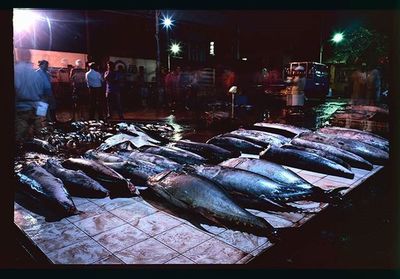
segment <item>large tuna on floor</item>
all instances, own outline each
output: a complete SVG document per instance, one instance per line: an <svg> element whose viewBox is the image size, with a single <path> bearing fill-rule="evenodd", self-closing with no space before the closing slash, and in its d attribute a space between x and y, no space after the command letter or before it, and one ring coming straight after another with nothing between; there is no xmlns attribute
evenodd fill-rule
<svg viewBox="0 0 400 279"><path fill-rule="evenodd" d="M215 136L207 141L207 143L213 144L225 149L232 151L232 152L239 151L242 153L254 154L258 154L260 152L265 149L265 147L248 141L244 139L234 138L236 137Z"/></svg>
<svg viewBox="0 0 400 279"><path fill-rule="evenodd" d="M308 200L317 201L330 202L340 200L342 196L341 197L340 191L348 187L340 187L333 190L323 190L320 188L313 185L291 170L285 168L279 164L260 159L244 158L233 158L219 164L219 165L252 172L266 177L280 184L293 189L299 196L303 195L304 199Z"/></svg>
<svg viewBox="0 0 400 279"><path fill-rule="evenodd" d="M85 152L84 157L88 159L97 160L104 162L123 162L127 160L124 157L117 154L104 152L100 151L92 150L92 149Z"/></svg>
<svg viewBox="0 0 400 279"><path fill-rule="evenodd" d="M324 158L316 154L304 151L274 147L275 146L271 146L264 151L260 153L260 158L264 159L280 164L293 167L316 172L325 173L325 174L339 176L352 179L354 178L354 173L342 166L330 160Z"/></svg>
<svg viewBox="0 0 400 279"><path fill-rule="evenodd" d="M71 195L76 196L94 198L103 198L109 195L109 191L106 189L99 183L85 174L85 173L79 170L76 171L64 168L59 162L54 159L48 159L44 167L47 171L56 177L60 178L63 182L68 191Z"/></svg>
<svg viewBox="0 0 400 279"><path fill-rule="evenodd" d="M147 180L150 176L155 175L162 172L166 170L166 168L162 167L150 162L141 160L128 160L124 162L104 162L104 165L109 167L124 176L128 178L136 184L145 185Z"/></svg>
<svg viewBox="0 0 400 279"><path fill-rule="evenodd" d="M35 152L52 155L57 153L57 148L45 141L40 139L34 138L33 139L26 142L23 144L24 151L28 151Z"/></svg>
<svg viewBox="0 0 400 279"><path fill-rule="evenodd" d="M142 152L150 153L166 157L181 164L203 164L207 162L207 160L203 157L199 155L189 151L175 147L155 146L142 146L142 147L138 149Z"/></svg>
<svg viewBox="0 0 400 279"><path fill-rule="evenodd" d="M218 165L216 166L198 166L193 168L194 173L210 180L219 185L233 197L237 201L253 208L260 209L282 211L301 211L298 209L286 204L287 202L303 200L307 198L310 194L304 195L303 191L297 191L299 189L289 188L266 177L255 173L244 170L227 167L223 167Z"/></svg>
<svg viewBox="0 0 400 279"><path fill-rule="evenodd" d="M205 218L218 224L243 231L254 232L260 233L269 237L271 241L275 240L276 234L276 230L265 220L252 214L239 206L220 188L210 181L200 177L183 172L179 173L170 171L166 171L155 176L149 178L148 183L149 187L159 195L170 203L182 209L202 216Z"/></svg>
<svg viewBox="0 0 400 279"><path fill-rule="evenodd" d="M89 176L102 184L106 188L110 191L110 197L112 198L122 196L131 196L139 194L137 190L133 184L122 176L117 172L101 163L97 161L80 158L69 158L62 163L62 166L69 169L77 170L81 170Z"/></svg>
<svg viewBox="0 0 400 279"><path fill-rule="evenodd" d="M282 135L286 137L291 137L291 138L300 134L304 132L311 132L311 130L304 128L286 124L278 123L270 123L258 122L260 123L255 123L252 128L256 129L257 130L264 131L277 134Z"/></svg>
<svg viewBox="0 0 400 279"><path fill-rule="evenodd" d="M351 139L360 141L367 144L371 145L387 152L389 152L389 144L388 140L381 137L377 135L367 132L353 129L337 127L325 127L318 130L319 133L326 134L333 137L343 139Z"/></svg>
<svg viewBox="0 0 400 279"><path fill-rule="evenodd" d="M239 129L237 130L231 131L229 134L239 135L263 142L267 144L271 144L273 145L280 146L282 145L290 142L290 138L277 134L262 131L254 130Z"/></svg>
<svg viewBox="0 0 400 279"><path fill-rule="evenodd" d="M281 148L291 149L309 152L312 153L313 153L322 157L330 160L350 170L351 169L350 165L338 157L328 152L326 152L323 150L316 149L310 148L294 145L288 144L284 144L286 145L281 146Z"/></svg>
<svg viewBox="0 0 400 279"><path fill-rule="evenodd" d="M233 152L212 144L197 142L186 140L180 140L169 145L171 145L197 154L205 158L207 158L209 163L218 163L227 159L240 156L240 152Z"/></svg>
<svg viewBox="0 0 400 279"><path fill-rule="evenodd" d="M356 140L346 139L339 139L315 132L305 133L299 135L300 138L312 141L328 144L348 151L360 156L365 159L374 164L382 165L386 163L389 157L388 153L382 150L365 143Z"/></svg>
<svg viewBox="0 0 400 279"><path fill-rule="evenodd" d="M180 170L182 167L182 165L178 163L163 156L145 152L141 152L137 150L133 150L135 151L118 151L117 154L122 157L128 160L134 160L132 161L139 160L146 161L169 170Z"/></svg>
<svg viewBox="0 0 400 279"><path fill-rule="evenodd" d="M290 144L303 147L321 150L336 156L346 162L352 167L369 170L373 170L373 165L369 162L363 158L355 154L340 148L335 147L331 145L312 141L307 140L300 138L295 138L291 140Z"/></svg>
<svg viewBox="0 0 400 279"><path fill-rule="evenodd" d="M19 182L19 190L41 201L54 208L55 210L60 211L67 216L77 214L78 211L68 192L64 187L63 182L48 172L36 163L31 163L23 168L21 172L17 175Z"/></svg>

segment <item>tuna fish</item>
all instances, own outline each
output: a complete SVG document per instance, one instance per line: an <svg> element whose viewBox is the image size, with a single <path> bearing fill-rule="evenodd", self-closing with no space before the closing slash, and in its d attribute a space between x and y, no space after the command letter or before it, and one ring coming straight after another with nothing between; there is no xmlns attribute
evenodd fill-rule
<svg viewBox="0 0 400 279"><path fill-rule="evenodd" d="M215 185L210 181L200 177L182 172L180 173L170 171L166 171L155 176L149 178L148 183L149 187L153 190L160 196L179 208L198 214L211 221L218 224L243 231L260 233L269 237L270 241L275 241L277 233L275 229L266 221L262 218L254 215L237 205L222 189Z"/></svg>
<svg viewBox="0 0 400 279"><path fill-rule="evenodd" d="M198 166L193 168L195 173L198 175L208 179L221 186L226 191L236 200L254 208L260 209L284 211L301 211L298 209L286 204L287 202L303 200L310 195L305 195L297 189L286 187L283 185L273 181L264 176L244 170L218 166Z"/></svg>
<svg viewBox="0 0 400 279"><path fill-rule="evenodd" d="M307 170L323 173L331 175L339 176L352 179L354 178L354 173L342 166L330 160L313 153L298 150L281 148L271 146L260 154L260 158L280 164Z"/></svg>
<svg viewBox="0 0 400 279"><path fill-rule="evenodd" d="M166 157L167 158L177 162L181 164L203 164L207 162L207 160L203 157L199 155L176 147L154 146L142 146L139 150L142 152L150 153Z"/></svg>
<svg viewBox="0 0 400 279"><path fill-rule="evenodd" d="M74 196L77 196L93 198L103 198L109 195L109 191L96 181L88 176L80 170L77 171L66 169L57 161L54 159L48 159L44 167L47 171L56 177L60 178L63 182L69 193Z"/></svg>
<svg viewBox="0 0 400 279"><path fill-rule="evenodd" d="M272 133L262 131L254 130L239 129L231 132L229 133L243 136L255 139L263 142L268 144L272 144L277 146L281 146L282 145L290 142L290 138L288 138L284 136Z"/></svg>
<svg viewBox="0 0 400 279"><path fill-rule="evenodd" d="M93 150L89 150L87 151L86 151L84 156L88 159L97 160L104 162L123 162L127 160L123 158L123 157L117 154L109 153L98 151Z"/></svg>
<svg viewBox="0 0 400 279"><path fill-rule="evenodd" d="M389 141L377 135L370 133L358 130L346 128L334 127L325 127L318 130L319 133L326 134L335 138L344 139L351 139L360 141L367 144L371 145L387 152L389 152Z"/></svg>
<svg viewBox="0 0 400 279"><path fill-rule="evenodd" d="M381 165L385 164L389 157L388 153L384 151L365 143L356 140L346 139L339 139L328 136L320 133L313 132L311 133L304 133L299 136L300 138L312 141L319 142L331 145L348 151L356 154L367 160L373 164Z"/></svg>
<svg viewBox="0 0 400 279"><path fill-rule="evenodd" d="M235 152L235 151L239 151L242 153L257 154L266 148L264 148L264 147L245 140L232 137L217 136L208 140L207 143L213 144L225 149Z"/></svg>
<svg viewBox="0 0 400 279"><path fill-rule="evenodd" d="M306 132L311 132L311 130L304 128L286 124L276 123L270 123L258 122L260 123L255 123L252 128L259 130L273 133L285 136L285 137L289 137L291 138L301 133Z"/></svg>
<svg viewBox="0 0 400 279"><path fill-rule="evenodd" d="M338 157L328 152L323 151L325 150L320 150L316 149L308 148L300 146L288 144L284 144L286 145L281 146L282 148L298 150L313 153L322 157L330 160L350 170L351 169L350 165Z"/></svg>
<svg viewBox="0 0 400 279"><path fill-rule="evenodd" d="M155 175L162 172L166 170L164 167L161 167L147 161L137 160L133 161L117 162L108 162L110 163L105 162L104 165L108 166L125 177L127 177L136 184L145 185L147 180L150 176Z"/></svg>
<svg viewBox="0 0 400 279"><path fill-rule="evenodd" d="M47 154L51 155L56 154L57 150L54 146L50 144L46 141L35 138L31 140L24 143L24 147L23 145L25 151L29 151L36 152L40 153Z"/></svg>
<svg viewBox="0 0 400 279"><path fill-rule="evenodd" d="M179 170L183 167L180 164L174 161L162 156L150 153L142 152L136 150L134 151L119 151L117 154L122 157L128 160L134 160L132 161L139 160L146 161L169 170Z"/></svg>
<svg viewBox="0 0 400 279"><path fill-rule="evenodd" d="M71 215L78 214L78 211L68 192L64 187L63 183L60 179L55 177L40 166L35 163L30 163L29 165L22 169L21 173L17 174L20 184L24 187L22 191L40 200L44 201L48 204L53 206L57 210L61 210L66 216Z"/></svg>
<svg viewBox="0 0 400 279"><path fill-rule="evenodd" d="M285 168L281 165L261 159L243 158L233 158L219 164L219 165L248 171L264 176L276 182L292 189L300 195L303 194L305 199L314 201L333 202L341 199L340 191L348 187L340 187L333 190L328 190L326 191L314 186L293 171Z"/></svg>
<svg viewBox="0 0 400 279"><path fill-rule="evenodd" d="M232 152L212 144L196 142L191 141L187 140L180 140L171 144L171 145L197 154L206 158L207 158L209 163L218 163L227 159L240 156L240 152Z"/></svg>
<svg viewBox="0 0 400 279"><path fill-rule="evenodd" d="M137 190L133 184L122 176L117 172L101 163L97 161L80 158L69 158L62 163L62 167L63 166L69 169L77 170L81 170L89 176L102 184L106 188L110 191L110 197L112 198L120 196L131 196L139 194Z"/></svg>
<svg viewBox="0 0 400 279"><path fill-rule="evenodd" d="M336 156L346 162L351 166L357 168L369 170L373 170L373 165L369 162L363 158L355 154L340 148L335 147L327 144L315 142L307 140L300 138L294 138L290 143L293 145L305 147L315 149L321 150Z"/></svg>

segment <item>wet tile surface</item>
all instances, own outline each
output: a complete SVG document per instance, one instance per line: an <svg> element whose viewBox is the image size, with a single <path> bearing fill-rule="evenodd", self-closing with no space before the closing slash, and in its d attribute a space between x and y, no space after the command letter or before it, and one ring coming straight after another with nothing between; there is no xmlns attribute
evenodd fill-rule
<svg viewBox="0 0 400 279"><path fill-rule="evenodd" d="M89 239L89 237L81 230L71 223L67 224L57 223L48 223L42 225L40 229L32 238L43 252L48 253L52 252L63 247Z"/></svg>
<svg viewBox="0 0 400 279"><path fill-rule="evenodd" d="M137 228L143 231L152 236L155 236L181 224L183 223L177 220L178 219L173 218L165 213L161 212L156 212L156 213L146 216L140 219L136 225Z"/></svg>
<svg viewBox="0 0 400 279"><path fill-rule="evenodd" d="M81 221L79 221L75 223L74 224L82 230L91 236L97 235L98 234L125 224L125 222L114 215L108 212L107 212L91 217L87 218Z"/></svg>
<svg viewBox="0 0 400 279"><path fill-rule="evenodd" d="M125 221L130 223L136 226L141 218L152 214L158 211L154 208L143 204L143 203L138 202L134 202L134 203L126 206L120 207L116 209L110 211L111 213Z"/></svg>
<svg viewBox="0 0 400 279"><path fill-rule="evenodd" d="M15 202L14 207L14 222L54 263L71 264L98 264L102 265L137 264L245 264L258 255L269 249L272 245L265 237L260 237L212 225L201 225L205 230L198 229L188 221L158 210L141 198L137 197L126 199L90 199L73 197L77 207L83 214L68 217L55 222L47 222L44 217L28 210ZM276 228L291 227L298 227L318 215L314 213L324 209L329 204L304 201L289 204L310 211L308 213L270 212L262 212L255 210L249 210L254 214L265 219ZM356 187L383 167L375 166L372 172L353 168L356 178L350 179L325 175L321 176L312 172L296 169L306 180L324 189L328 190L344 186L349 186L348 191Z"/></svg>
<svg viewBox="0 0 400 279"><path fill-rule="evenodd" d="M79 197L75 197L73 196L71 197L74 203L77 207L85 203L89 202L89 200L85 198Z"/></svg>
<svg viewBox="0 0 400 279"><path fill-rule="evenodd" d="M96 241L113 253L127 248L137 243L149 238L149 236L143 232L135 228L129 224L126 224L115 228L99 234L93 237Z"/></svg>
<svg viewBox="0 0 400 279"><path fill-rule="evenodd" d="M52 253L48 254L48 256L54 263L59 264L91 264L95 262L105 258L110 255L110 252L108 251L99 244L91 239L89 239L84 241L65 247L56 251Z"/></svg>
<svg viewBox="0 0 400 279"><path fill-rule="evenodd" d="M246 255L246 253L225 243L222 241L215 239L210 239L186 252L184 255L195 262L199 264L234 264Z"/></svg>
<svg viewBox="0 0 400 279"><path fill-rule="evenodd" d="M80 211L81 212L77 215L71 216L66 219L73 223L84 220L85 219L100 214L104 212L104 210L97 205L90 202L87 202L78 207L78 208Z"/></svg>
<svg viewBox="0 0 400 279"><path fill-rule="evenodd" d="M174 258L171 260L165 263L168 264L194 264L196 263L186 257L181 255L178 255L180 256Z"/></svg>
<svg viewBox="0 0 400 279"><path fill-rule="evenodd" d="M180 253L183 253L192 248L205 241L211 237L211 236L185 224L182 224L166 232L156 236L156 239Z"/></svg>
<svg viewBox="0 0 400 279"><path fill-rule="evenodd" d="M96 262L93 264L104 265L118 265L125 264L125 263L116 257L112 255L106 258Z"/></svg>
<svg viewBox="0 0 400 279"><path fill-rule="evenodd" d="M299 175L308 182L312 184L313 184L318 181L321 180L322 177L318 176L315 176L308 174L300 172L300 173L297 174Z"/></svg>
<svg viewBox="0 0 400 279"><path fill-rule="evenodd" d="M125 263L128 264L163 264L179 255L178 253L160 242L152 238L139 243L119 252L114 254Z"/></svg>
<svg viewBox="0 0 400 279"><path fill-rule="evenodd" d="M218 239L219 239L229 244L234 247L239 249L244 252L249 253L254 250L268 241L269 240L265 237L256 236L248 233L241 232L237 231L227 230L226 231L218 235Z"/></svg>

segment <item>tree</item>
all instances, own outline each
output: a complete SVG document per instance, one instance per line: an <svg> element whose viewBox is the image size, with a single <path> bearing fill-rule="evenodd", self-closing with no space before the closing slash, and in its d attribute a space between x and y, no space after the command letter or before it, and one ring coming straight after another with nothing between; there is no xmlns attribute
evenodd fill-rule
<svg viewBox="0 0 400 279"><path fill-rule="evenodd" d="M335 45L333 51L333 60L338 62L345 61L349 64L354 64L358 62L364 62L370 65L381 63L385 63L387 61L388 53L388 40L387 36L380 34L375 30L371 30L363 27L359 27L346 33L343 41Z"/></svg>

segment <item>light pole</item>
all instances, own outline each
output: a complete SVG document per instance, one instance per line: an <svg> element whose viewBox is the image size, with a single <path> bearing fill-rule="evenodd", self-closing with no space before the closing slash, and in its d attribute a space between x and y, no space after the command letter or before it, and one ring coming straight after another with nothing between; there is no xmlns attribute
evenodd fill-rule
<svg viewBox="0 0 400 279"><path fill-rule="evenodd" d="M331 41L335 43L335 44L339 43L344 39L344 35L343 32L336 32L331 39ZM321 41L319 57L319 62L322 63L323 59L324 43Z"/></svg>
<svg viewBox="0 0 400 279"><path fill-rule="evenodd" d="M173 25L173 21L171 17L165 16L164 16L162 20L163 27L166 29L167 43L168 46L170 44L169 39L169 30ZM168 50L167 57L168 73L170 70L170 53Z"/></svg>

